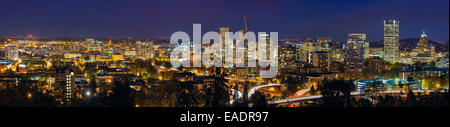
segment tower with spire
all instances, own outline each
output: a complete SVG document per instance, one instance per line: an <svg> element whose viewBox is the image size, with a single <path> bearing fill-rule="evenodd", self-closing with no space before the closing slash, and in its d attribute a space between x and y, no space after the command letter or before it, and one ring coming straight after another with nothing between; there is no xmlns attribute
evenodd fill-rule
<svg viewBox="0 0 450 127"><path fill-rule="evenodd" d="M422 33L420 38L419 41L417 48L418 48L419 54L424 54L429 51L428 44L428 38L425 32L425 30L422 30Z"/></svg>

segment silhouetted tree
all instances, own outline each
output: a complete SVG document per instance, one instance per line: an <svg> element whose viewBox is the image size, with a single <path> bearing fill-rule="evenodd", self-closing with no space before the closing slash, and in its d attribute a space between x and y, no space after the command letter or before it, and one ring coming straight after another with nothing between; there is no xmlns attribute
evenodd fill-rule
<svg viewBox="0 0 450 127"><path fill-rule="evenodd" d="M176 106L179 107L197 107L198 105L198 101L196 97L196 96L200 96L197 91L196 93L195 90L193 86L193 83L189 82L184 82L182 83L181 83L180 87L177 91L177 102Z"/></svg>
<svg viewBox="0 0 450 127"><path fill-rule="evenodd" d="M339 107L343 106L344 107L349 107L351 106L350 99L350 92L354 89L354 85L353 83L349 81L339 80L333 80L331 81L324 81L324 83L321 87L320 85L319 88L323 97L322 96L323 102L323 104L326 106Z"/></svg>
<svg viewBox="0 0 450 127"><path fill-rule="evenodd" d="M416 100L417 102L416 97L412 91L413 90L409 90L407 96L407 101L406 99L407 107L415 107L416 105Z"/></svg>
<svg viewBox="0 0 450 127"><path fill-rule="evenodd" d="M243 94L241 98L234 98L236 99L232 105L234 107L248 107L248 100L247 102L248 98L247 100L248 95L247 97L248 91L247 93L248 85L246 82L244 85L244 90L242 94ZM238 89L238 85L236 85L234 89L236 90L239 90ZM238 93L237 91L236 92L235 94L239 94Z"/></svg>
<svg viewBox="0 0 450 127"><path fill-rule="evenodd" d="M131 90L130 86L133 82L126 77L120 77L122 78L114 79L113 93L112 94L109 98L109 105L115 107L132 107L133 105L133 100L130 95L131 94Z"/></svg>
<svg viewBox="0 0 450 127"><path fill-rule="evenodd" d="M300 79L292 77L290 77L286 79L285 82L287 84L287 88L290 94L291 93L295 93L298 89L297 89L300 84L302 84L302 81Z"/></svg>
<svg viewBox="0 0 450 127"><path fill-rule="evenodd" d="M310 89L309 93L311 94L309 95L317 95L318 93L318 92L314 86L311 86Z"/></svg>
<svg viewBox="0 0 450 127"><path fill-rule="evenodd" d="M266 100L264 95L262 93L258 92L257 91L254 95L253 94L251 98L253 105L253 107L267 107L267 100Z"/></svg>
<svg viewBox="0 0 450 127"><path fill-rule="evenodd" d="M222 69L216 68L214 70L215 77L214 78L214 84L210 86L207 88L205 97L206 97L205 107L221 107L225 106L229 101L229 98L228 89L225 83L228 81L224 78L224 75Z"/></svg>
<svg viewBox="0 0 450 127"><path fill-rule="evenodd" d="M23 107L37 107L35 106L42 107L53 107L57 106L57 105L55 97L44 94L43 93L39 91L38 87L34 85L33 81L26 79L20 79L18 84L16 87L15 83L3 86L4 88L0 89L0 107L4 106Z"/></svg>

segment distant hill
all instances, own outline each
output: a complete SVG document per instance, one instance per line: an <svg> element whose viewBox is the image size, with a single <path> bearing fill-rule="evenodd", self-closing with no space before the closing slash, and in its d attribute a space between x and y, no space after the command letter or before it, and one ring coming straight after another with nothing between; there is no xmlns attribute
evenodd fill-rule
<svg viewBox="0 0 450 127"><path fill-rule="evenodd" d="M377 41L369 42L369 46L372 48L383 48L384 47L384 43L382 39L381 41Z"/></svg>
<svg viewBox="0 0 450 127"><path fill-rule="evenodd" d="M419 38L406 38L408 39L403 39L399 41L400 43L400 50L403 51L411 51L416 47L418 42L419 42ZM434 45L437 52L438 51L449 51L448 46L448 42L444 44L442 43L437 42L430 40L429 39L429 44ZM384 47L384 41L373 41L375 42L370 42L370 47Z"/></svg>
<svg viewBox="0 0 450 127"><path fill-rule="evenodd" d="M410 38L408 39L403 39L399 41L400 43L400 50L403 51L411 51L416 47L418 42L419 42L419 38ZM448 51L448 46L447 46L442 43L437 42L430 40L429 39L428 43L435 46L436 47L436 51Z"/></svg>

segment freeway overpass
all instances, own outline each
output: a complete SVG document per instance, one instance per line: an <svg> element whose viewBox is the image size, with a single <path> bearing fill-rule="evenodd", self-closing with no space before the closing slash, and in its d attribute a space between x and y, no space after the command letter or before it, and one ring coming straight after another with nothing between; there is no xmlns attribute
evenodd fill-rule
<svg viewBox="0 0 450 127"><path fill-rule="evenodd" d="M248 93L248 98L250 98L258 89L266 87L278 86L285 85L283 84L271 83L267 83L269 84L256 86L250 89Z"/></svg>
<svg viewBox="0 0 450 127"><path fill-rule="evenodd" d="M250 98L258 89L266 87L279 86L286 85L284 84L273 83L269 83L265 85L262 85L256 86L250 89L247 95L248 98ZM234 89L231 89L231 90L234 94L235 90L238 94L238 95L237 99L230 100L229 104L233 104L236 100L241 99L243 96L242 92Z"/></svg>
<svg viewBox="0 0 450 127"><path fill-rule="evenodd" d="M322 95L315 95L315 96L297 97L288 98L284 99L269 101L268 100L268 104L276 104L287 103L298 102L311 100L318 99L322 98ZM398 91L387 91L377 92L380 94L398 94L407 92L405 91L400 91L396 90ZM351 96L356 96L363 95L361 96L370 100L372 100L372 102L374 102L371 98L364 96L368 93L352 92L351 91ZM433 92L435 91L429 90L413 90L414 93L422 93ZM438 92L447 92L449 91L442 90Z"/></svg>

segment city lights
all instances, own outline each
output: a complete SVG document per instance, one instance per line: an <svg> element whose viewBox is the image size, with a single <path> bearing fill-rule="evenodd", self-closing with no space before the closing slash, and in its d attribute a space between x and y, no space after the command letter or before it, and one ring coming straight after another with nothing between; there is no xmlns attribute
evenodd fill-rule
<svg viewBox="0 0 450 127"><path fill-rule="evenodd" d="M389 6L379 1L335 1L331 2L291 1L271 1L239 2L239 7L229 6L236 3L227 1L200 2L182 1L173 2L184 7L172 6L164 6L163 2L151 1L134 2L124 1L120 4L111 1L112 6L96 3L70 2L71 7L66 6L67 2L31 2L37 5L32 5L2 2L7 8L1 11L0 32L0 106L73 107L284 107L436 107L448 105L448 101L433 101L448 97L449 79L448 15L440 11L449 9L440 0L426 3L389 1ZM419 9L415 6L430 4Z"/></svg>

